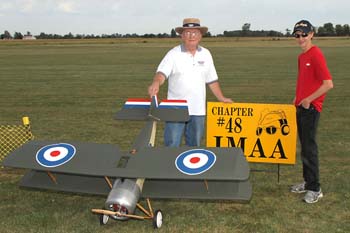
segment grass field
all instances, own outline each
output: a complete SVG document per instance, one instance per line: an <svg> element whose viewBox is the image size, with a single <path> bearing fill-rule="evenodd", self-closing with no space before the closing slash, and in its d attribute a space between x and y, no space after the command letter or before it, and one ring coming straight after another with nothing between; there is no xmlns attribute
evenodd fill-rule
<svg viewBox="0 0 350 233"><path fill-rule="evenodd" d="M126 152L143 123L113 120L113 115L122 105L127 97L147 97L147 88L160 61L167 51L179 42L174 39L132 39L102 40L68 40L23 42L19 41L0 41L0 124L21 124L21 116L30 116L33 134L39 140L63 140L118 144ZM314 232L350 232L350 123L349 80L350 38L316 38L313 42L322 48L334 79L335 88L329 93L321 117L318 135L320 155L321 184L325 196L320 202L308 206L301 201L302 196L290 193L288 189L290 185L303 179L299 153L296 166L281 166L281 175L279 184L275 173L263 172L252 172L250 179L253 185L253 197L250 203L242 204L227 202L208 202L181 200L153 200L153 207L164 211L164 224L158 232ZM300 51L293 39L256 38L252 39L205 38L202 44L211 50L224 94L237 102L268 103L291 103L294 93L297 68L297 57ZM153 232L151 223L142 221L110 222L101 228L96 215L91 214L90 209L102 207L106 197L21 189L17 185L24 171L16 169L0 168L0 232ZM276 169L273 165L251 164L251 168ZM157 145L162 146L162 126L157 135ZM160 98L164 98L167 89L163 87ZM208 91L208 100L214 101L212 94Z"/></svg>

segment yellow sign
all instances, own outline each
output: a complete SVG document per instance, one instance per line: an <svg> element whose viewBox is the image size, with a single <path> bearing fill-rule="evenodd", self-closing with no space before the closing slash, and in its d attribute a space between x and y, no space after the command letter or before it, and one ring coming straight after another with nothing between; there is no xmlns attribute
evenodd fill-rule
<svg viewBox="0 0 350 233"><path fill-rule="evenodd" d="M288 164L295 164L297 135L296 110L294 105L270 104L234 103L230 104L218 102L208 102L207 109L207 135L206 139L208 147L238 147L242 148L244 154L249 162Z"/></svg>

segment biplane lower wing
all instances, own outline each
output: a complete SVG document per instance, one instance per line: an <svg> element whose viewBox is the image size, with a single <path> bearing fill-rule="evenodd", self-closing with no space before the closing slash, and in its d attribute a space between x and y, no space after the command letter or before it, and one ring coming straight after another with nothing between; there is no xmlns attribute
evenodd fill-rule
<svg viewBox="0 0 350 233"><path fill-rule="evenodd" d="M187 199L217 200L233 200L237 201L246 202L250 201L252 194L252 188L251 184L249 180L239 181L231 181L211 180L207 181L197 180L172 180L170 183L169 180L146 180L143 191L143 197L174 199L180 198Z"/></svg>
<svg viewBox="0 0 350 233"><path fill-rule="evenodd" d="M252 187L249 180L239 181L228 181L212 180L208 181L198 180L178 180L174 179L170 180L165 180L147 179L144 184L143 189L142 196L148 198L171 199L187 199L220 200L233 200L243 202L247 202L251 199L252 193ZM52 182L49 176L43 171L37 171L31 170L24 176L20 182L20 187L43 189L68 192L101 195L108 195L111 189L104 177L99 177L75 175L71 174L57 173L55 175L57 183ZM116 178L108 178L112 184Z"/></svg>
<svg viewBox="0 0 350 233"><path fill-rule="evenodd" d="M32 169L24 177L20 185L27 187L50 189L64 191L97 194L107 194L114 180L120 178L146 178L142 195L150 197L169 198L219 199L244 200L249 200L252 192L249 180L249 169L248 164L241 150L237 148L208 148L204 149L198 148L141 148L133 154L120 152L117 146L106 144L82 143L58 143L43 141L30 141L9 155L4 161L3 166ZM67 159L64 155L70 155L75 154Z"/></svg>

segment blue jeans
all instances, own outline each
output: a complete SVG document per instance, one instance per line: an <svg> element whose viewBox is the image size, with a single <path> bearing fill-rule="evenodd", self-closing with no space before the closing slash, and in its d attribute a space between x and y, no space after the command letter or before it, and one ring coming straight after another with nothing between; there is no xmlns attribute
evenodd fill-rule
<svg viewBox="0 0 350 233"><path fill-rule="evenodd" d="M297 107L297 121L298 133L301 146L301 156L303 167L303 177L306 184L305 187L307 190L318 191L320 190L319 171L319 167L318 148L316 140L316 135L320 114L311 104L309 109L306 109L301 106Z"/></svg>
<svg viewBox="0 0 350 233"><path fill-rule="evenodd" d="M200 146L201 142L204 132L204 128L205 116L190 116L189 121L185 122L166 122L165 126L164 135L164 140L165 146L170 147L179 147L181 143L183 134L185 135L185 144L188 146Z"/></svg>

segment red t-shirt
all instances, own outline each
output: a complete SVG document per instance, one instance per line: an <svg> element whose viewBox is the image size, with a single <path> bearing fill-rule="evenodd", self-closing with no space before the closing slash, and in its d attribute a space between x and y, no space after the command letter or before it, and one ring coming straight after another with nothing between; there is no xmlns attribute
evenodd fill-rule
<svg viewBox="0 0 350 233"><path fill-rule="evenodd" d="M302 100L310 95L318 89L322 85L324 80L331 80L332 78L327 66L325 58L322 52L317 46L313 46L306 52L299 55L298 60L298 76L296 88L296 98L295 105L299 104ZM322 112L322 105L325 98L326 94L324 94L312 101L312 105L314 106L317 111Z"/></svg>

